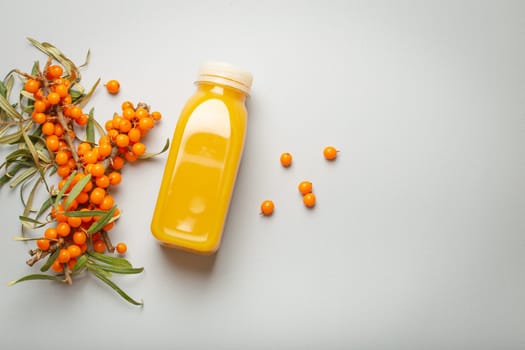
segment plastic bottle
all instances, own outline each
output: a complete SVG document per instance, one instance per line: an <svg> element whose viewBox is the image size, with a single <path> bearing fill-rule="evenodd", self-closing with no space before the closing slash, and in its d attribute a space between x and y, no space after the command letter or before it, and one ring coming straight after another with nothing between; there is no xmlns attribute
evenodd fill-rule
<svg viewBox="0 0 525 350"><path fill-rule="evenodd" d="M200 67L196 92L187 102L180 115L174 134L163 176L151 225L152 234L163 244L202 254L213 254L219 247L244 145L247 117L245 101L251 87L252 77L250 73L231 65L223 63L207 63Z"/></svg>

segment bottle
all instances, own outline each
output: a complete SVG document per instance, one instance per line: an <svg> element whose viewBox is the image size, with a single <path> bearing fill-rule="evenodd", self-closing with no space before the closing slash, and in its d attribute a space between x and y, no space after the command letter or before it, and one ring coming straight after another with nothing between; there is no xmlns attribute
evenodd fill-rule
<svg viewBox="0 0 525 350"><path fill-rule="evenodd" d="M219 247L244 145L247 120L245 101L252 85L252 75L238 67L223 63L207 63L200 66L196 92L187 102L180 115L172 140L151 224L152 235L162 244L201 254L213 254Z"/></svg>

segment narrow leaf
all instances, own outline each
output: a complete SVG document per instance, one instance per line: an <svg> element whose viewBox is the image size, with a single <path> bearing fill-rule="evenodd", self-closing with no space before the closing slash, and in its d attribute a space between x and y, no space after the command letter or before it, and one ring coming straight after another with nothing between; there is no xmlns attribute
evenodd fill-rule
<svg viewBox="0 0 525 350"><path fill-rule="evenodd" d="M42 181L42 180L40 177L35 183L28 197L27 201L25 205L25 208L23 212L23 216L28 216L32 209L32 207L35 195L38 188Z"/></svg>
<svg viewBox="0 0 525 350"><path fill-rule="evenodd" d="M62 277L57 275L39 274L31 274L20 278L16 280L10 281L7 286L11 286L24 281L37 280L46 280L63 281Z"/></svg>
<svg viewBox="0 0 525 350"><path fill-rule="evenodd" d="M83 108L86 106L94 92L102 79L98 78L94 85L91 88L86 95L82 97L78 104L79 107Z"/></svg>
<svg viewBox="0 0 525 350"><path fill-rule="evenodd" d="M10 144L20 139L21 133L21 131L20 130L10 134L4 135L1 137L0 138L0 144Z"/></svg>
<svg viewBox="0 0 525 350"><path fill-rule="evenodd" d="M7 88L1 80L0 83L0 95L4 96L2 97L7 97Z"/></svg>
<svg viewBox="0 0 525 350"><path fill-rule="evenodd" d="M141 300L140 302L135 300L132 298L127 294L119 287L112 281L103 275L97 272L95 272L95 276L105 283L118 293L123 298L130 303L134 305L138 305L143 306L143 301Z"/></svg>
<svg viewBox="0 0 525 350"><path fill-rule="evenodd" d="M35 61L32 67L31 71L31 75L35 76L38 75L40 69L39 68L39 61Z"/></svg>
<svg viewBox="0 0 525 350"><path fill-rule="evenodd" d="M88 142L93 143L95 142L94 126L94 122L93 113L94 109L92 107L88 115L88 119L86 127L86 137Z"/></svg>
<svg viewBox="0 0 525 350"><path fill-rule="evenodd" d="M75 175L76 175L76 171L73 171L69 176L64 184L62 188L56 196L54 206L58 205L63 196L65 192L72 182Z"/></svg>
<svg viewBox="0 0 525 350"><path fill-rule="evenodd" d="M41 43L36 40L31 38L26 38L30 43L38 49L47 55L52 57L56 60L62 65L63 65L67 72L70 76L72 80L80 80L80 75L77 68L72 61L68 58L59 50L51 44L46 42Z"/></svg>
<svg viewBox="0 0 525 350"><path fill-rule="evenodd" d="M57 249L49 257L45 264L41 267L40 271L42 272L46 272L51 266L54 262L58 256L60 251L61 250Z"/></svg>
<svg viewBox="0 0 525 350"><path fill-rule="evenodd" d="M68 209L70 205L77 197L82 191L86 185L91 179L91 174L87 174L87 175L81 178L73 187L68 195L64 207Z"/></svg>
<svg viewBox="0 0 525 350"><path fill-rule="evenodd" d="M140 159L148 159L159 155L163 153L167 150L168 150L170 142L169 139L167 139L165 144L161 151L154 153L146 153L138 157Z"/></svg>
<svg viewBox="0 0 525 350"><path fill-rule="evenodd" d="M82 68L88 65L89 63L91 53L89 49L86 55L85 62L78 67L81 68Z"/></svg>
<svg viewBox="0 0 525 350"><path fill-rule="evenodd" d="M19 218L19 220L23 222L27 222L39 225L43 225L46 224L39 221L29 217L20 215Z"/></svg>
<svg viewBox="0 0 525 350"><path fill-rule="evenodd" d="M88 259L86 255L84 254L77 259L77 260L71 272L73 273L73 274L77 272L85 266Z"/></svg>
<svg viewBox="0 0 525 350"><path fill-rule="evenodd" d="M38 219L46 210L50 208L54 200L54 196L52 196L50 197L44 201L40 208L35 217Z"/></svg>
<svg viewBox="0 0 525 350"><path fill-rule="evenodd" d="M23 118L20 114L8 101L3 95L0 95L0 109L4 110L7 116L14 120L18 119L19 120Z"/></svg>
<svg viewBox="0 0 525 350"><path fill-rule="evenodd" d="M97 260L113 266L118 266L122 267L131 268L132 264L127 260L123 258L115 257L110 256L92 251L93 252L88 252L88 255Z"/></svg>
<svg viewBox="0 0 525 350"><path fill-rule="evenodd" d="M24 181L29 179L33 176L38 172L38 169L35 167L31 167L33 168L29 168L26 170L20 175L12 181L11 180L10 187L13 188L14 188Z"/></svg>
<svg viewBox="0 0 525 350"><path fill-rule="evenodd" d="M25 141L25 143L31 153L32 156L36 166L39 168L40 168L40 166L39 157L36 149L33 143L27 134L27 132L22 128L20 128L22 135Z"/></svg>
<svg viewBox="0 0 525 350"><path fill-rule="evenodd" d="M87 210L83 211L67 211L63 213L65 216L70 217L82 217L101 216L107 214L107 211L97 210Z"/></svg>
<svg viewBox="0 0 525 350"><path fill-rule="evenodd" d="M108 272L112 272L120 274L137 274L143 272L144 268L134 268L117 266L105 265L97 264L97 267L103 270Z"/></svg>
<svg viewBox="0 0 525 350"><path fill-rule="evenodd" d="M117 207L113 206L108 212L97 221L96 221L91 225L87 231L87 234L90 235L95 233L101 230L112 218L115 211Z"/></svg>

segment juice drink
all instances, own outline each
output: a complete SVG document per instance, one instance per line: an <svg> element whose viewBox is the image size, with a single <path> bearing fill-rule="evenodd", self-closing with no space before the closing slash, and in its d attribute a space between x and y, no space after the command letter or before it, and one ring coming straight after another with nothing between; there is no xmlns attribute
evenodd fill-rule
<svg viewBox="0 0 525 350"><path fill-rule="evenodd" d="M182 111L176 127L164 172L151 225L152 234L163 244L202 254L210 254L216 251L219 247L239 164L243 151L247 119L245 100L251 86L252 79L251 74L236 67L222 63L209 63L201 66L195 94L189 99Z"/></svg>

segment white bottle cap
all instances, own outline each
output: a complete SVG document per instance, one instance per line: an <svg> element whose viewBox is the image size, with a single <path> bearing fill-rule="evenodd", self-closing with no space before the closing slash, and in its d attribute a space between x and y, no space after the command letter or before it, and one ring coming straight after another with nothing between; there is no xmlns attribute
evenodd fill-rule
<svg viewBox="0 0 525 350"><path fill-rule="evenodd" d="M198 81L203 81L219 83L235 88L249 94L253 79L251 73L231 64L220 62L208 62L200 65Z"/></svg>

